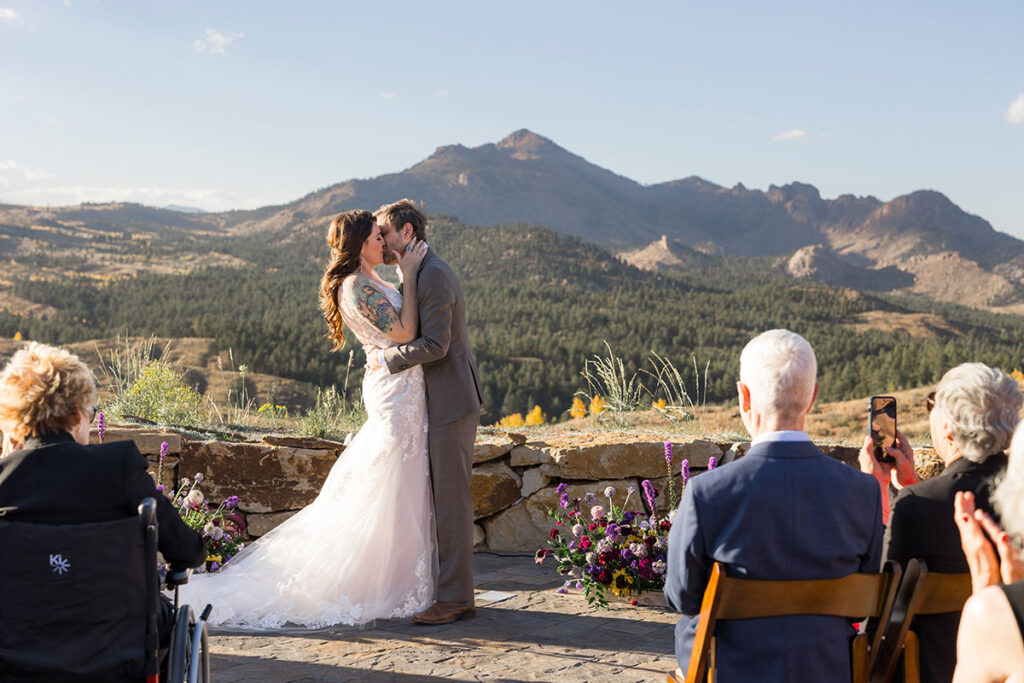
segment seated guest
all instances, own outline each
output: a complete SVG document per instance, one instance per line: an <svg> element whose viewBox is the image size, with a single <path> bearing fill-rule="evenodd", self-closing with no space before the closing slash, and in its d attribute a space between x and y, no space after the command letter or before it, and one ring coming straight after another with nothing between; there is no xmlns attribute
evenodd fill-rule
<svg viewBox="0 0 1024 683"><path fill-rule="evenodd" d="M965 363L950 370L943 376L928 404L932 442L945 467L941 475L920 483L913 467L913 451L902 434L898 434L898 448L887 449L895 461L892 465L879 463L873 456L869 437L859 456L862 470L875 476L886 500L891 478L903 487L893 500L884 542L883 556L904 566L912 558L923 559L931 573L961 573L969 571L953 515L955 494L960 491L972 492L975 503L985 511L991 510L989 500L994 481L1006 468L1007 459L1004 451L1009 444L1024 399L1015 381L999 370L980 363ZM921 640L921 681L952 681L956 661L955 641L960 617L959 613L917 616L911 626Z"/></svg>
<svg viewBox="0 0 1024 683"><path fill-rule="evenodd" d="M157 500L158 548L167 562L176 567L197 567L207 559L203 538L183 522L168 499L158 492L147 470L147 462L130 440L89 446L89 429L96 412L97 391L91 373L78 357L64 350L32 342L15 354L0 375L0 430L3 434L3 448L0 460L0 516L8 521L56 525L111 521L137 515L140 502L149 496ZM173 618L173 605L165 597L161 602L160 627L162 648L168 645Z"/></svg>
<svg viewBox="0 0 1024 683"><path fill-rule="evenodd" d="M818 451L804 431L804 422L817 394L815 354L801 336L786 330L771 330L752 339L742 351L738 389L741 417L754 440L743 458L693 478L686 487L669 536L669 562L665 592L669 604L685 615L676 626L676 655L681 671L687 668L703 595L713 562L723 562L729 575L762 580L833 579L857 572L878 571L883 530L880 520L880 491L873 479ZM718 681L848 681L851 671L850 648L854 632L848 619L825 616L794 616L718 622L717 631ZM864 509L873 511L875 516L864 516Z"/></svg>
<svg viewBox="0 0 1024 683"><path fill-rule="evenodd" d="M1020 549L1024 536L1024 427L1018 427L1012 442L1006 475L990 498L1000 516L1002 528L984 511L975 508L974 495L970 492L957 492L955 520L961 532L963 548L971 571L974 590L964 609L957 638L957 663L954 679L955 683L984 683L1011 680L1024 680L1024 578L1024 564Z"/></svg>

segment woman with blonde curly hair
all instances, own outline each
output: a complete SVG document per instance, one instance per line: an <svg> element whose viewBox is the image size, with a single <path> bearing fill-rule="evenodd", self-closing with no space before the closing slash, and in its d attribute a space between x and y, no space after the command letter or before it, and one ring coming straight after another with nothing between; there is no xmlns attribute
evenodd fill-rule
<svg viewBox="0 0 1024 683"><path fill-rule="evenodd" d="M6 455L22 447L26 439L65 432L81 444L88 444L89 425L95 416L97 392L91 373L77 357L64 350L32 342L28 346L15 354L0 376L0 430L4 434L2 455Z"/></svg>
<svg viewBox="0 0 1024 683"><path fill-rule="evenodd" d="M178 567L197 567L206 560L206 549L201 537L182 521L170 501L159 492L147 470L148 464L131 440L89 445L89 427L96 413L97 388L89 370L77 356L65 350L33 342L15 353L0 375L0 429L3 433L3 454L0 458L0 518L12 522L59 525L113 521L137 515L141 500L151 497L157 501L158 547L167 562ZM173 621L173 604L163 599L159 619L162 648L168 645Z"/></svg>

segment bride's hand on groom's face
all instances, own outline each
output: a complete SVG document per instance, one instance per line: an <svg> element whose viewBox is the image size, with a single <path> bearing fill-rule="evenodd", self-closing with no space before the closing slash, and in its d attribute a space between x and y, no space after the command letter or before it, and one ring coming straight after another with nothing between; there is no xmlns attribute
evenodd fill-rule
<svg viewBox="0 0 1024 683"><path fill-rule="evenodd" d="M407 274L416 272L416 270L422 262L427 252L428 246L425 242L418 240L414 238L402 252L396 252L399 267Z"/></svg>

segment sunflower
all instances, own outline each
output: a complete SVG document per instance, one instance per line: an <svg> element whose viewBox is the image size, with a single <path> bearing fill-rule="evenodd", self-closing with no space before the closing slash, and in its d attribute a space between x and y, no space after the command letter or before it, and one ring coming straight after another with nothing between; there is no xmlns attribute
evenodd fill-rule
<svg viewBox="0 0 1024 683"><path fill-rule="evenodd" d="M620 596L629 590L633 582L633 578L623 569L620 569L613 574L610 588L616 596Z"/></svg>

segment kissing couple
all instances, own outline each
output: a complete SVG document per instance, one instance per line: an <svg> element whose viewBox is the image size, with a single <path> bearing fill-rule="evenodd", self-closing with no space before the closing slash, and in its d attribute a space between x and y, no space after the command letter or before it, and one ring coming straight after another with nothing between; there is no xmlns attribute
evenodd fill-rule
<svg viewBox="0 0 1024 683"><path fill-rule="evenodd" d="M253 629L275 629L286 625L311 628L366 624L375 620L408 617L425 624L442 624L474 615L472 562L473 514L470 487L473 447L482 402L475 359L469 344L464 297L458 277L425 243L427 217L411 200L404 199L371 212L357 209L333 217L326 237L331 254L320 284L320 304L336 351L344 346L343 326L347 326L366 350L367 362L362 388L367 420L336 461L315 501L250 545L215 574L199 575L180 590L190 604L214 604L210 623ZM402 284L396 290L375 272L383 264L397 264Z"/></svg>

